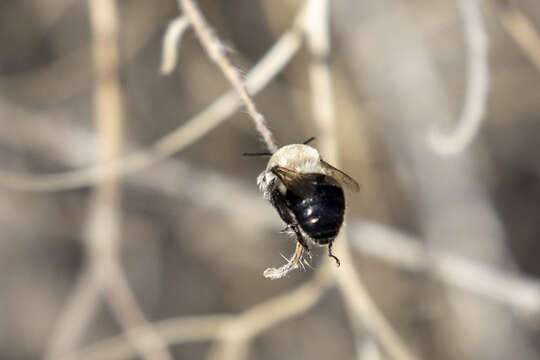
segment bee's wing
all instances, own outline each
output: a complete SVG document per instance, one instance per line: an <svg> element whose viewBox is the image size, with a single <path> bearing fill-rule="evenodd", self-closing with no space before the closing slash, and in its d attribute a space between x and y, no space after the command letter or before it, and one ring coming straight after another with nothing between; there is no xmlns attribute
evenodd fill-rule
<svg viewBox="0 0 540 360"><path fill-rule="evenodd" d="M317 179L325 178L326 176L322 174L318 174L310 173L306 174L304 173L300 173L294 170L285 167L275 166L271 170L281 181L285 186L288 190L300 196L309 196L314 190Z"/></svg>
<svg viewBox="0 0 540 360"><path fill-rule="evenodd" d="M329 176L333 177L341 184L347 187L350 191L359 192L360 188L359 184L351 177L342 171L336 168L322 160L321 159L321 164L325 171Z"/></svg>

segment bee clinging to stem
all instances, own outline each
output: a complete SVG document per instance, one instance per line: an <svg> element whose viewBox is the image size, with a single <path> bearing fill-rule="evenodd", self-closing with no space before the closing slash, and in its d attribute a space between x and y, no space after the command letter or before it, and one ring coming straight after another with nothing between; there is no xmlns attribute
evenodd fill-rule
<svg viewBox="0 0 540 360"><path fill-rule="evenodd" d="M343 223L345 208L345 199L342 186L356 192L360 190L358 183L348 175L324 161L316 149L307 144L315 138L311 138L302 144L292 144L281 147L274 153L248 153L243 155L254 156L270 156L266 169L257 177L257 182L266 199L273 205L286 225L285 231L294 235L300 245L288 264L278 269L271 268L266 270L264 276L271 278L278 278L284 276L287 272L296 268L301 260L303 252L310 253L310 245L327 246L328 256L334 259L339 267L340 261L332 252L333 241L337 236Z"/></svg>

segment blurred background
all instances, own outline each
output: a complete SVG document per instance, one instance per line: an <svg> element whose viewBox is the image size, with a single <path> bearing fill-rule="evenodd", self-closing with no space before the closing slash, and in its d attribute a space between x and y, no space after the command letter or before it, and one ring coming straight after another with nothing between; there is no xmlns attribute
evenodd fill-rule
<svg viewBox="0 0 540 360"><path fill-rule="evenodd" d="M331 2L331 67L341 168L361 183L361 193L348 195L347 230L355 267L381 310L413 353L424 359L537 359L540 355L540 261L540 154L538 142L540 138L540 2L533 0L488 1L420 0L337 0ZM0 359L60 358L62 351L80 349L119 334L130 320L122 320L122 306L107 305L109 290L94 291L97 285L82 286L95 259L117 253L127 280L123 293L140 306L139 324L187 316L239 313L307 282L317 270L295 271L283 280L272 281L262 278L263 269L281 264L294 248L294 241L279 232L282 225L277 214L259 193L254 179L267 164L264 158L244 158L241 153L265 150L244 108L184 150L109 184L118 193L110 214L99 217L100 194L107 193L107 184L36 192L9 174L24 174L31 178L93 166L101 159L108 140L96 119L92 21L88 2L68 0L5 0L0 3L0 192ZM118 0L119 81L124 117L121 139L124 155L148 147L187 121L231 88L229 83L205 53L193 31L188 29L179 48L179 65L168 77L159 74L164 33L179 13L176 1ZM352 330L349 312L336 288L329 288L315 306L258 334L251 344L249 359L389 359L377 345L377 333ZM304 1L235 0L221 1L200 0L200 8L225 45L232 62L245 75L291 25ZM254 98L280 144L298 143L317 135L310 106L309 53L304 49ZM444 151L441 138L455 131L468 110L480 122L472 126L470 145L455 151ZM178 344L171 340L168 349L174 359L204 359L213 343L205 339ZM311 265L316 269L327 260L325 249L316 249ZM117 238L115 247L93 246L112 234ZM91 358L123 358L110 352Z"/></svg>

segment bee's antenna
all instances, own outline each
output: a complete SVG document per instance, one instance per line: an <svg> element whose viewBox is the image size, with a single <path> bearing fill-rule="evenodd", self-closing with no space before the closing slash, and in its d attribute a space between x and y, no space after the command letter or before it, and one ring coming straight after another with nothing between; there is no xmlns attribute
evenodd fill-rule
<svg viewBox="0 0 540 360"><path fill-rule="evenodd" d="M311 137L302 143L305 145L309 144L309 143L317 138L313 137L315 136Z"/></svg>
<svg viewBox="0 0 540 360"><path fill-rule="evenodd" d="M246 156L272 156L273 154L269 152L261 152L259 153L244 153L241 155Z"/></svg>

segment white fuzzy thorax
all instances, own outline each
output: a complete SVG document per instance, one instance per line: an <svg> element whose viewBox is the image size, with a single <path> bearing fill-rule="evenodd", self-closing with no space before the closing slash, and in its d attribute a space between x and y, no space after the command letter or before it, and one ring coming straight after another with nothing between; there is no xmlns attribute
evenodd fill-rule
<svg viewBox="0 0 540 360"><path fill-rule="evenodd" d="M302 173L324 173L320 163L321 158L319 152L314 148L310 146L301 144L290 144L282 147L275 152L270 159L267 165L267 170L269 170L276 165L290 169Z"/></svg>
<svg viewBox="0 0 540 360"><path fill-rule="evenodd" d="M281 192L285 193L286 189L280 181L276 181L276 175L270 171L274 166L278 166L290 169L300 173L325 173L320 161L321 159L319 152L314 148L310 146L302 144L292 144L281 147L274 153L268 162L267 167L257 178L257 184L268 201L272 190L271 186L278 186Z"/></svg>

